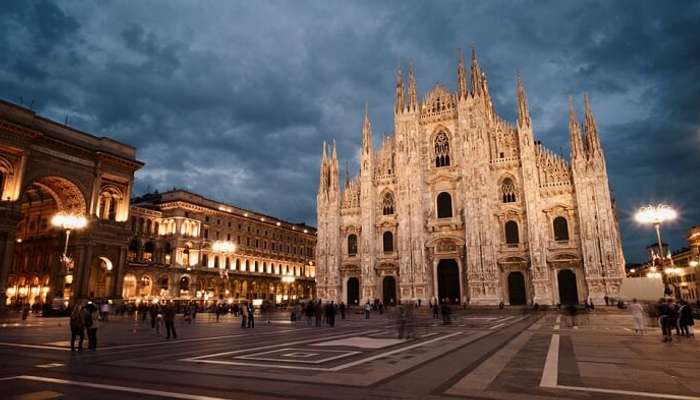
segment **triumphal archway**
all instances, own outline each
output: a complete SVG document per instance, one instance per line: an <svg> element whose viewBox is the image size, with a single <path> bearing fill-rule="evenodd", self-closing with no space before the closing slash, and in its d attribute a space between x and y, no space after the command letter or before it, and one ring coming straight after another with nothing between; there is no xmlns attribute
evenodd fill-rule
<svg viewBox="0 0 700 400"><path fill-rule="evenodd" d="M104 137L97 137L41 117L30 110L8 102L0 101L0 306L45 303L59 299L114 298L121 294L128 244L131 234L126 224L134 174L143 164L135 159L135 148ZM66 230L70 225L55 219L56 214L85 221L85 227L74 227L68 236Z"/></svg>

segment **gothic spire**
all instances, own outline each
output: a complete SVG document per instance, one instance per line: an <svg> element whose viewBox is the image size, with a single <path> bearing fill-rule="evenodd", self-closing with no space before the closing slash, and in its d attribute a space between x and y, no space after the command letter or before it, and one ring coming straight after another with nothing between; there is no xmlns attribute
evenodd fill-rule
<svg viewBox="0 0 700 400"><path fill-rule="evenodd" d="M345 174L344 189L347 189L349 186L349 181L350 183L349 176L349 164L347 160L346 159L345 168Z"/></svg>
<svg viewBox="0 0 700 400"><path fill-rule="evenodd" d="M396 72L396 83L395 106L395 112L398 113L404 110L404 84L401 67Z"/></svg>
<svg viewBox="0 0 700 400"><path fill-rule="evenodd" d="M368 106L366 102L365 106L362 133L362 142L363 152L367 153L371 153L372 145L372 129L370 120L368 114Z"/></svg>
<svg viewBox="0 0 700 400"><path fill-rule="evenodd" d="M466 70L464 60L464 55L463 51L459 48L459 58L457 70L458 96L459 100L460 99L466 98L468 89L466 79Z"/></svg>
<svg viewBox="0 0 700 400"><path fill-rule="evenodd" d="M409 64L408 77L408 109L413 111L417 110L417 98L416 83L412 64Z"/></svg>
<svg viewBox="0 0 700 400"><path fill-rule="evenodd" d="M517 83L517 92L518 114L518 124L522 126L530 126L531 122L530 117L524 85L521 77L518 72Z"/></svg>
<svg viewBox="0 0 700 400"><path fill-rule="evenodd" d="M478 62L475 47L472 43L471 64L471 96L481 95L482 81L482 74Z"/></svg>
<svg viewBox="0 0 700 400"><path fill-rule="evenodd" d="M323 144L323 149L321 162L320 167L320 173L319 192L325 192L327 189L327 166L328 160L326 146L326 142L324 139Z"/></svg>
<svg viewBox="0 0 700 400"><path fill-rule="evenodd" d="M584 122L585 132L589 157L593 157L596 153L600 154L601 147L596 124L592 111L590 104L589 96L586 94L584 94L584 113L585 111Z"/></svg>
<svg viewBox="0 0 700 400"><path fill-rule="evenodd" d="M569 109L569 127L570 137L571 161L579 157L583 154L583 144L581 138L579 125L573 103L573 99L570 95L568 99Z"/></svg>
<svg viewBox="0 0 700 400"><path fill-rule="evenodd" d="M330 163L330 188L336 192L340 191L339 190L339 173L337 153L337 148L335 140L333 140L333 146L332 155Z"/></svg>

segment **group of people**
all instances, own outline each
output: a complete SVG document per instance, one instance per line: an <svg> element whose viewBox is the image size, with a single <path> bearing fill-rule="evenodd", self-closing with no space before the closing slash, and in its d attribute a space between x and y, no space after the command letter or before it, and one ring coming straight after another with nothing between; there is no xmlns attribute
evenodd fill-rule
<svg viewBox="0 0 700 400"><path fill-rule="evenodd" d="M432 311L432 315L433 319L442 319L443 324L449 324L451 320L452 310L449 299L444 299L440 302L436 301L434 303L431 299L429 305Z"/></svg>
<svg viewBox="0 0 700 400"><path fill-rule="evenodd" d="M347 306L342 302L337 305L333 300L324 305L320 299L315 301L310 301L305 304L300 304L298 309L296 309L292 318L294 320L300 320L299 316L296 312L303 311L308 326L311 326L313 321L315 321L315 327L321 327L324 323L332 327L335 326L336 315L340 314L342 319L346 319Z"/></svg>
<svg viewBox="0 0 700 400"><path fill-rule="evenodd" d="M83 343L87 331L88 343L87 350L94 351L97 347L97 332L100 318L98 305L88 301L84 306L80 304L76 304L73 309L70 316L70 326L71 334L70 347L72 352L83 352ZM78 344L77 350L75 344L77 338Z"/></svg>
<svg viewBox="0 0 700 400"><path fill-rule="evenodd" d="M692 309L686 301L682 300L677 302L672 298L663 299L662 297L657 305L658 318L662 329L663 338L663 342L672 342L672 331L675 329L677 337L683 336L687 337L694 336L693 326L694 324Z"/></svg>

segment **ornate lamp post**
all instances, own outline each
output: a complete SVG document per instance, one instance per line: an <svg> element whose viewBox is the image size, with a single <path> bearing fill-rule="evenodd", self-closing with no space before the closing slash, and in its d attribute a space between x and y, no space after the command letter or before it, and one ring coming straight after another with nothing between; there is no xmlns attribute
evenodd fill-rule
<svg viewBox="0 0 700 400"><path fill-rule="evenodd" d="M56 227L63 229L66 235L63 253L60 258L62 269L61 274L65 274L69 271L73 269L74 264L74 260L67 255L68 245L71 231L83 229L87 226L87 220L83 215L75 214L70 214L59 212L52 217L51 224ZM72 274L66 274L66 283L72 284ZM57 289L61 289L58 286Z"/></svg>
<svg viewBox="0 0 700 400"><path fill-rule="evenodd" d="M661 238L660 228L662 223L671 221L677 218L677 211L673 209L670 205L664 204L658 204L656 205L649 205L640 208L635 215L636 221L642 224L652 224L655 228L658 244L659 258L663 260L663 244ZM667 287L668 279L668 275L676 271L671 268L664 270L664 283ZM656 273L654 276L658 276Z"/></svg>

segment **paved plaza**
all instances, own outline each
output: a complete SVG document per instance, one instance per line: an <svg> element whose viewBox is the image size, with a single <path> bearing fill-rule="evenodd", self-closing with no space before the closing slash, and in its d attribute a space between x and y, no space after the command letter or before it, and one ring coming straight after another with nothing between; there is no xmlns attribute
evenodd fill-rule
<svg viewBox="0 0 700 400"><path fill-rule="evenodd" d="M168 341L152 332L149 323L122 316L100 324L97 352L72 353L69 349L67 319L31 317L26 321L9 318L0 323L0 377L4 382L1 397L11 399L97 398L102 399L273 399L280 398L309 399L640 399L644 398L685 400L700 399L699 372L700 354L694 338L677 339L671 344L662 344L657 330L651 329L642 336L634 336L631 317L609 310L578 316L574 326L567 316L554 312L526 313L521 310L460 310L448 326L432 318L426 310L417 315L413 338L399 339L393 313L375 314L367 321L359 314L338 322L335 327L312 327L304 321L291 323L280 313L269 322L259 318L255 329L241 329L238 320L229 315L216 322L212 315L200 314L192 324L177 320L178 339Z"/></svg>

